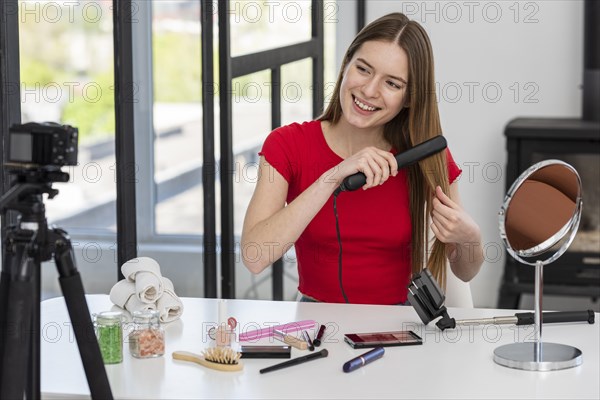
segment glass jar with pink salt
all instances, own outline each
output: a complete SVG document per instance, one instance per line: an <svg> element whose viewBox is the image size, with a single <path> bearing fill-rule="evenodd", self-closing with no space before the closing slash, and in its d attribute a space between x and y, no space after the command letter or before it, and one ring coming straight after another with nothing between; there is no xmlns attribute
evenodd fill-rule
<svg viewBox="0 0 600 400"><path fill-rule="evenodd" d="M132 313L133 321L133 328L129 336L129 347L131 355L137 358L146 358L159 357L163 355L165 350L165 337L164 330L160 323L159 312L155 310L150 310L146 311L136 311Z"/></svg>

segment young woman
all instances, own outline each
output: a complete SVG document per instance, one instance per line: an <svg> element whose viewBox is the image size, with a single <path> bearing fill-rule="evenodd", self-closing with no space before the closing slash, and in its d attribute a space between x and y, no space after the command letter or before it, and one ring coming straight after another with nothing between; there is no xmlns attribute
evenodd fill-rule
<svg viewBox="0 0 600 400"><path fill-rule="evenodd" d="M254 273L259 273L295 245L299 274L299 290L305 300L375 304L401 304L407 301L407 288L412 274L427 266L439 282L444 286L447 259L453 273L465 282L476 276L483 260L479 227L460 205L456 179L461 172L448 151L443 151L410 167L399 169L394 155L442 133L436 100L432 49L427 34L421 26L399 12L381 17L361 30L347 50L331 101L319 120L279 127L268 136L260 153L259 179L245 217L241 245L244 264ZM361 190L341 193L336 200L343 259L341 266L332 195L346 177L358 172L364 173L367 179ZM431 242L428 237L429 228L435 237Z"/></svg>

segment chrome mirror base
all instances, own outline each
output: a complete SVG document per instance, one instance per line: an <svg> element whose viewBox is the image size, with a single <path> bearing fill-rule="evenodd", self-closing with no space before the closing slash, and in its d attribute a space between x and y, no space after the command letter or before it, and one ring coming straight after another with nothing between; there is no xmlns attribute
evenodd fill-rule
<svg viewBox="0 0 600 400"><path fill-rule="evenodd" d="M553 343L541 343L529 342L527 343L514 343L498 347L494 351L494 361L498 364L508 367L522 370L539 371L544 371L559 370L579 366L582 362L582 352L578 349L574 347L566 345Z"/></svg>

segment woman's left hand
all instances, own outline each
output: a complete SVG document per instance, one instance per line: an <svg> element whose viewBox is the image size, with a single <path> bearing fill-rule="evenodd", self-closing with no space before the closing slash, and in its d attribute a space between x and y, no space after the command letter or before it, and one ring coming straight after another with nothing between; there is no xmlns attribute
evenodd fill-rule
<svg viewBox="0 0 600 400"><path fill-rule="evenodd" d="M477 242L480 240L479 227L460 205L456 203L445 194L439 186L437 186L434 193L431 216L432 220L431 228L437 239L444 243L450 243L463 244Z"/></svg>

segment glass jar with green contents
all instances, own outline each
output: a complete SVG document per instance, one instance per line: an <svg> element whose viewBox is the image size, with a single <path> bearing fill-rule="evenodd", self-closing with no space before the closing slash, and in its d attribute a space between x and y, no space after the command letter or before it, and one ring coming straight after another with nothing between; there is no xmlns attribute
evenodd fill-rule
<svg viewBox="0 0 600 400"><path fill-rule="evenodd" d="M107 364L114 364L122 362L123 358L122 345L123 347L123 331L122 327L123 315L121 312L106 311L94 315L96 334L104 363Z"/></svg>

